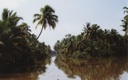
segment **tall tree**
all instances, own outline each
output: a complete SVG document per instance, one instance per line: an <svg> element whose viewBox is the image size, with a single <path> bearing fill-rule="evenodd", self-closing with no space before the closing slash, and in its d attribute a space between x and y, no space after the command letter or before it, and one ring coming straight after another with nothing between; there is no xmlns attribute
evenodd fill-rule
<svg viewBox="0 0 128 80"><path fill-rule="evenodd" d="M40 36L44 28L44 31L47 27L48 24L50 28L55 29L56 25L56 24L58 21L58 17L59 16L55 15L55 12L53 8L48 5L44 6L46 7L40 9L41 14L34 14L34 18L33 22L34 24L37 20L38 22L36 26L36 29L38 25L42 25L41 31L40 32L37 38L37 40Z"/></svg>
<svg viewBox="0 0 128 80"><path fill-rule="evenodd" d="M125 35L128 35L128 7L124 7L123 10L124 8L124 13L126 13L126 16L125 14L123 21L122 19L123 24L121 25L124 29L122 30L125 31Z"/></svg>

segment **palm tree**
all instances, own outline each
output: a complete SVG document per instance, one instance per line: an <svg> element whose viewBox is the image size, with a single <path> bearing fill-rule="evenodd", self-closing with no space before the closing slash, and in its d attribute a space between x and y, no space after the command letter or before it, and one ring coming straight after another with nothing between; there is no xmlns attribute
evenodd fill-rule
<svg viewBox="0 0 128 80"><path fill-rule="evenodd" d="M42 25L42 28L37 38L37 40L40 36L44 28L45 30L48 24L50 26L48 27L55 29L56 25L56 24L58 21L58 16L54 14L55 12L53 8L48 5L44 6L46 7L40 9L41 14L34 14L34 18L33 22L34 24L37 20L38 22L36 26L36 29L38 25Z"/></svg>
<svg viewBox="0 0 128 80"><path fill-rule="evenodd" d="M85 39L89 39L91 30L91 24L90 23L86 23L86 27L84 24L84 30L83 30L85 34L84 35Z"/></svg>
<svg viewBox="0 0 128 80"><path fill-rule="evenodd" d="M123 10L124 8L124 13L126 13L125 17L124 15L124 20L122 20L123 24L121 25L124 29L122 30L125 31L125 35L128 35L128 7L124 7Z"/></svg>
<svg viewBox="0 0 128 80"><path fill-rule="evenodd" d="M5 24L4 27L5 25L8 29L8 27L12 27L17 26L18 22L23 18L18 16L17 15L16 11L14 14L12 9L12 11L11 11L6 8L4 9L3 10L2 17L2 21L6 23Z"/></svg>
<svg viewBox="0 0 128 80"><path fill-rule="evenodd" d="M11 11L5 8L4 10L3 8L2 19L0 21L0 40L4 41L5 43L8 39L9 41L9 37L10 38L15 35L17 35L13 33L13 31L17 33L19 32L14 30L12 29L18 29L19 30L21 26L24 27L22 26L26 27L27 24L23 23L20 25L18 25L18 23L22 18L17 16L17 14L15 11L13 14L13 10Z"/></svg>
<svg viewBox="0 0 128 80"><path fill-rule="evenodd" d="M97 40L95 39L99 36L98 31L100 27L101 26L96 25L98 24L93 24L91 27L92 31L91 29L91 38L95 40Z"/></svg>

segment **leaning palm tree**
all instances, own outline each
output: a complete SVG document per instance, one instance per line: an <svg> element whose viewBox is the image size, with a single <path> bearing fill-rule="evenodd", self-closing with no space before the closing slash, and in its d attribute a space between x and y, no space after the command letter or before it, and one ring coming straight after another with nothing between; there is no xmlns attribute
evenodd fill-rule
<svg viewBox="0 0 128 80"><path fill-rule="evenodd" d="M39 38L44 28L44 31L47 27L48 24L50 26L48 27L55 29L56 25L56 24L58 21L58 16L54 14L55 12L53 8L48 5L44 6L46 7L40 9L41 14L34 14L34 18L33 22L34 24L37 20L38 22L36 26L36 29L38 25L42 25L41 31L40 32L38 36L37 35L37 40Z"/></svg>

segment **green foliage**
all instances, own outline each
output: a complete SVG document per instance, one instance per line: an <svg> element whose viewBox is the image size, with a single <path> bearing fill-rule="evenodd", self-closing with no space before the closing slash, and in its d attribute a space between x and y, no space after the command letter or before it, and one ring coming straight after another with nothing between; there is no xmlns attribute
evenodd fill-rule
<svg viewBox="0 0 128 80"><path fill-rule="evenodd" d="M124 7L123 10L124 8L124 13L126 13L126 15L125 15L123 20L120 21L122 21L122 25L121 26L123 27L123 31L125 31L125 35L128 35L128 7Z"/></svg>
<svg viewBox="0 0 128 80"><path fill-rule="evenodd" d="M2 67L6 69L5 65L6 66L10 66L8 67L10 68L14 66L18 66L33 65L37 63L38 61L42 61L46 58L49 57L50 59L50 56L51 50L49 46L45 45L44 41L43 43L42 43L38 41L36 35L30 33L31 31L29 26L25 23L19 23L22 18L18 16L17 17L17 13L9 10L7 9L3 9L2 18L1 20L0 18L0 67ZM35 42L34 45L31 46L31 43L32 45L34 41Z"/></svg>
<svg viewBox="0 0 128 80"><path fill-rule="evenodd" d="M107 30L108 29L103 30L96 24L90 25L92 24L88 23L87 24L84 28L83 32L80 32L82 33L76 36L72 36L71 34L66 35L66 39L65 37L62 41L57 41L57 42L54 47L54 48L57 52L58 54L62 54L66 56L67 57L75 57L82 58L91 57L89 56L94 57L100 57L98 56L105 57L113 56L126 55L127 53L127 36L123 36L118 33L115 29Z"/></svg>
<svg viewBox="0 0 128 80"><path fill-rule="evenodd" d="M37 40L39 38L41 34L43 29L45 30L47 27L48 24L50 28L55 29L56 25L56 24L58 21L58 17L59 16L55 15L55 11L51 6L47 5L45 7L40 9L41 14L34 14L34 18L33 22L34 24L37 20L39 22L37 23L36 28L37 28L39 24L40 26L41 24L42 28L39 35L38 34Z"/></svg>

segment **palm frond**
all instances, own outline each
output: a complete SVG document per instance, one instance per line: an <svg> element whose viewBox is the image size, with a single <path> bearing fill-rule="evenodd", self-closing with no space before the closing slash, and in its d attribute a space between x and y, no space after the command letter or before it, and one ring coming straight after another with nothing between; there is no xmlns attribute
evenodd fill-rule
<svg viewBox="0 0 128 80"><path fill-rule="evenodd" d="M127 14L124 18L128 23L128 16Z"/></svg>
<svg viewBox="0 0 128 80"><path fill-rule="evenodd" d="M89 28L90 27L90 23L86 23L86 27Z"/></svg>
<svg viewBox="0 0 128 80"><path fill-rule="evenodd" d="M20 25L18 26L22 28L23 26L23 29L26 25L27 26L29 25L27 23L23 23Z"/></svg>
<svg viewBox="0 0 128 80"><path fill-rule="evenodd" d="M55 11L51 6L47 5L44 7L44 11L47 12L51 12L55 13Z"/></svg>
<svg viewBox="0 0 128 80"><path fill-rule="evenodd" d="M9 16L10 18L13 12L13 10L9 12Z"/></svg>
<svg viewBox="0 0 128 80"><path fill-rule="evenodd" d="M15 24L15 25L22 19L24 18L20 17L14 17L16 18L12 20L15 20L13 21Z"/></svg>
<svg viewBox="0 0 128 80"><path fill-rule="evenodd" d="M44 8L41 8L40 11L41 12L43 13L44 12Z"/></svg>
<svg viewBox="0 0 128 80"><path fill-rule="evenodd" d="M38 14L34 14L34 17L38 17L39 16L40 17L42 15Z"/></svg>
<svg viewBox="0 0 128 80"><path fill-rule="evenodd" d="M123 7L123 9L128 9L128 7Z"/></svg>
<svg viewBox="0 0 128 80"><path fill-rule="evenodd" d="M40 25L42 22L43 21L39 21L36 26L35 29L37 29L38 25Z"/></svg>
<svg viewBox="0 0 128 80"><path fill-rule="evenodd" d="M51 15L51 20L56 21L54 22L58 22L58 16L56 15Z"/></svg>
<svg viewBox="0 0 128 80"><path fill-rule="evenodd" d="M4 10L3 8L2 19L4 20L8 18L8 15L9 11L6 7Z"/></svg>
<svg viewBox="0 0 128 80"><path fill-rule="evenodd" d="M50 21L48 21L49 27L52 27L52 29L55 29L56 26L56 22L52 20Z"/></svg>
<svg viewBox="0 0 128 80"><path fill-rule="evenodd" d="M47 21L45 20L41 23L43 23L42 28L43 26L44 30L46 29L47 25Z"/></svg>
<svg viewBox="0 0 128 80"><path fill-rule="evenodd" d="M40 17L38 17L34 19L33 22L34 23L39 20L40 20Z"/></svg>
<svg viewBox="0 0 128 80"><path fill-rule="evenodd" d="M128 7L124 7L123 9L125 9L124 12L124 13L128 13Z"/></svg>
<svg viewBox="0 0 128 80"><path fill-rule="evenodd" d="M16 17L17 15L16 11L15 13L13 13L11 17Z"/></svg>

